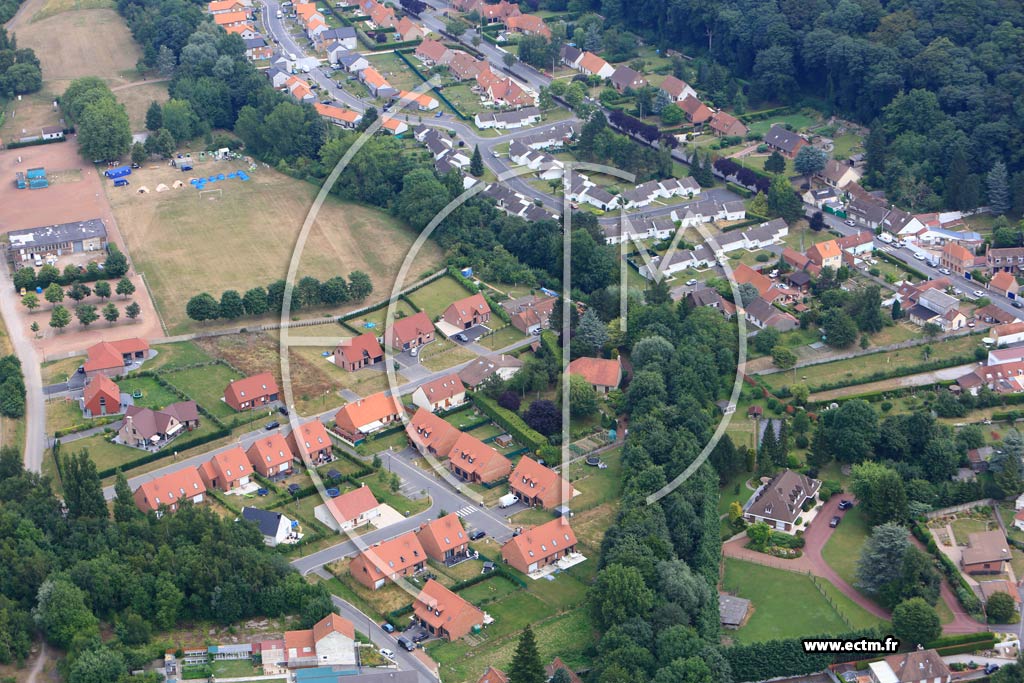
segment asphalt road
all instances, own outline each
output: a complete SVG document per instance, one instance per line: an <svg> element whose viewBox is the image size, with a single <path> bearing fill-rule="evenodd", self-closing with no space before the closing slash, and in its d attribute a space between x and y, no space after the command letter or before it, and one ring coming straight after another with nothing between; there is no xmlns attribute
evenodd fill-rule
<svg viewBox="0 0 1024 683"><path fill-rule="evenodd" d="M947 275L940 273L938 267L931 266L927 262L914 259L914 251L906 248L898 248L891 244L887 244L876 237L873 243L874 248L882 251L898 259L909 266L927 275L929 279L936 279L942 277L946 277L952 282L952 286L961 290L964 295L970 296L973 291L978 290L984 291L984 296L988 297L994 305L1017 317L1024 317L1024 310L1014 308L1010 300L1003 296L987 291L984 286L977 282L955 274ZM844 235L856 234L864 228L847 226L842 220L826 212L824 215L827 226ZM816 210L811 207L804 205L810 211Z"/></svg>
<svg viewBox="0 0 1024 683"><path fill-rule="evenodd" d="M343 617L351 621L357 630L366 634L376 649L385 647L395 652L395 661L401 670L414 671L418 674L420 683L432 683L438 680L426 665L411 653L398 646L396 638L392 635L387 633L370 617L347 602L336 596L331 596L337 612Z"/></svg>

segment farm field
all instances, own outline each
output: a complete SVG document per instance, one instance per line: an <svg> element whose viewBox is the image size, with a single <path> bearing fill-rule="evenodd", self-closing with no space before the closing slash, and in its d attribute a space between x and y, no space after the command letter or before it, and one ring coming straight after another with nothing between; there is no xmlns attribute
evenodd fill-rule
<svg viewBox="0 0 1024 683"><path fill-rule="evenodd" d="M137 269L145 274L159 310L171 335L199 328L184 313L188 298L204 290L218 298L225 289L245 290L256 285L265 286L286 276L298 233L312 203L317 188L262 167L251 174L251 181L227 180L215 187L222 193L202 196L191 187L141 195L107 187L108 196ZM322 280L359 269L371 276L375 290L372 300L378 300L390 292L397 271L416 235L382 211L332 199L325 202L308 236L297 275L312 275ZM133 185L155 188L158 183L170 184L188 178L168 166L142 168L133 175ZM414 280L440 263L440 248L428 241L418 255L409 275ZM197 161L196 174L225 173L239 168L236 162ZM253 319L233 321L233 325L252 325ZM218 249L207 247L216 242Z"/></svg>
<svg viewBox="0 0 1024 683"><path fill-rule="evenodd" d="M735 640L744 643L803 636L810 634L843 632L849 630L837 611L831 607L814 586L809 577L800 574L741 561L726 557L723 586L726 591L751 600L753 611L746 624L735 632ZM764 586L772 586L772 591L762 590ZM796 610L791 608L798 603L802 609Z"/></svg>

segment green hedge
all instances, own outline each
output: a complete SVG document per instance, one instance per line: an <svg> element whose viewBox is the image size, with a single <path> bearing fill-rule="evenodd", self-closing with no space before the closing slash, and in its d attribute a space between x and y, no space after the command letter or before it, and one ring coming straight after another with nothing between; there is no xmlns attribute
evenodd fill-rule
<svg viewBox="0 0 1024 683"><path fill-rule="evenodd" d="M449 265L447 269L449 276L453 278L467 290L471 294L477 293L480 289L474 282L463 276L457 267Z"/></svg>
<svg viewBox="0 0 1024 683"><path fill-rule="evenodd" d="M928 280L929 278L926 274L885 252L880 250L874 250L873 254L895 266L923 280Z"/></svg>
<svg viewBox="0 0 1024 683"><path fill-rule="evenodd" d="M39 139L22 142L18 141L6 143L6 149L14 149L26 147L45 145L64 142L68 139L65 137L55 139Z"/></svg>
<svg viewBox="0 0 1024 683"><path fill-rule="evenodd" d="M911 526L911 530L915 537L926 545L928 552L939 561L940 568L948 580L961 605L966 612L978 619L983 619L982 605L972 588L949 557L939 549L931 533L918 522L914 521Z"/></svg>
<svg viewBox="0 0 1024 683"><path fill-rule="evenodd" d="M550 330L543 330L540 336L541 344L544 349L548 353L558 361L560 367L562 363L562 349L558 342L557 332Z"/></svg>
<svg viewBox="0 0 1024 683"><path fill-rule="evenodd" d="M122 420L124 416L120 414L104 416L92 419L90 422L78 424L71 427L61 429L54 431L54 438L61 438L68 435L110 424L117 421Z"/></svg>
<svg viewBox="0 0 1024 683"><path fill-rule="evenodd" d="M843 661L849 661L853 658L827 653L809 653L804 651L802 638L790 638L733 646L723 649L722 653L730 665L735 681L759 681L782 676L796 676L820 672L832 664ZM844 634L828 634L808 637L812 639L848 639L879 638L880 634L874 629L867 629Z"/></svg>
<svg viewBox="0 0 1024 683"><path fill-rule="evenodd" d="M184 451L231 435L230 429L221 428L206 435L183 440L179 438L160 450L147 453L143 456L121 464L116 467L107 468L98 472L99 479L103 479L115 475L118 469L126 471L157 461L170 455L172 451Z"/></svg>
<svg viewBox="0 0 1024 683"><path fill-rule="evenodd" d="M743 186L737 184L730 181L726 183L726 188L738 194L744 198L750 198L754 196L754 192L747 188Z"/></svg>
<svg viewBox="0 0 1024 683"><path fill-rule="evenodd" d="M476 406L510 434L517 441L535 452L543 446L548 445L548 439L528 426L518 414L497 405L497 403L477 392L466 391Z"/></svg>

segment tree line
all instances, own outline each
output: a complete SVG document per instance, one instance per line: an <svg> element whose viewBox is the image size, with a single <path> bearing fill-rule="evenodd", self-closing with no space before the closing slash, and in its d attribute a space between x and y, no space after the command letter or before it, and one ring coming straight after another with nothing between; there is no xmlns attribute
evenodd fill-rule
<svg viewBox="0 0 1024 683"><path fill-rule="evenodd" d="M17 48L16 36L8 33L2 25L17 11L19 0L2 0L0 4L0 95L9 98L18 95L36 92L42 87L42 75L40 61L31 48Z"/></svg>
<svg viewBox="0 0 1024 683"><path fill-rule="evenodd" d="M236 290L227 290L222 293L219 301L206 292L194 296L186 303L186 312L189 318L198 322L220 319L234 319L244 316L258 316L270 313L279 313L283 307L286 285L285 280L278 280L265 287L254 287L241 294ZM293 287L290 307L294 311L321 305L334 306L342 305L350 301L364 301L374 290L369 276L359 270L350 272L348 282L341 276L336 276L322 282L313 276L305 276Z"/></svg>
<svg viewBox="0 0 1024 683"><path fill-rule="evenodd" d="M155 681L154 674L134 678L130 673L163 656L163 644L152 642L155 632L171 630L182 622L207 621L225 625L256 616L276 617L295 613L298 628L307 628L333 610L326 589L306 583L278 554L267 549L256 526L222 518L210 509L186 503L172 515L142 514L136 507L124 474L118 474L112 513L108 510L96 468L85 451L63 457L64 504L54 496L49 477L25 471L16 448L0 448L0 560L6 570L0 578L0 663L25 661L37 629L50 644L68 653L58 669L69 683Z"/></svg>

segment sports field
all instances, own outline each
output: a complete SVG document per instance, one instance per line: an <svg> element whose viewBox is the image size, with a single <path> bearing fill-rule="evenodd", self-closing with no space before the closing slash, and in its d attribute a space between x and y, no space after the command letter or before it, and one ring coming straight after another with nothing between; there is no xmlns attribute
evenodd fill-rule
<svg viewBox="0 0 1024 683"><path fill-rule="evenodd" d="M144 273L170 334L177 334L200 328L185 316L185 305L190 297L205 290L218 298L223 290L264 286L286 276L300 230L317 188L263 167L251 172L251 181L227 180L206 187L221 190L220 194L200 193L190 186L156 194L156 186L201 175L227 173L241 167L240 162L198 162L194 173L181 173L167 166L152 165L133 173L129 188L105 188L137 269ZM323 280L359 269L369 274L375 287L371 300L387 297L399 267L414 240L414 233L382 211L331 199L323 205L301 256L299 276L311 275ZM426 243L409 273L410 283L438 267L442 255L435 243ZM239 319L234 325L254 324L253 319ZM146 186L154 192L138 195L139 187Z"/></svg>

